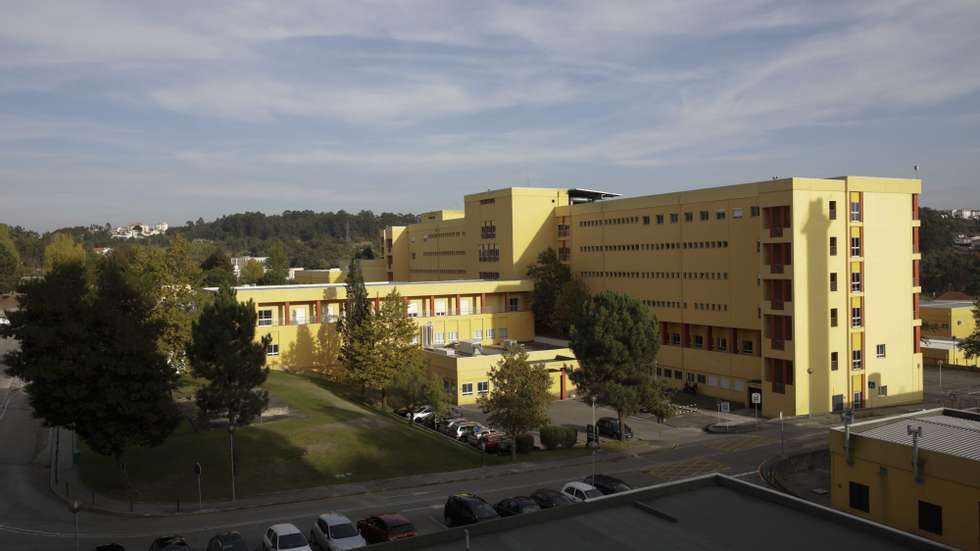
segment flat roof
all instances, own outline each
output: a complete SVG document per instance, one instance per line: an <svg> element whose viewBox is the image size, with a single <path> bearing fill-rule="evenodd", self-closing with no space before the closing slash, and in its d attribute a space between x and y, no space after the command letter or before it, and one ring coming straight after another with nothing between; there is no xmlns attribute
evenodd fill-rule
<svg viewBox="0 0 980 551"><path fill-rule="evenodd" d="M616 197L620 197L622 194L617 193L580 188L573 188L566 191L570 199L574 202L577 200L588 201L593 201Z"/></svg>
<svg viewBox="0 0 980 551"><path fill-rule="evenodd" d="M922 433L918 440L918 444L921 449L980 462L980 413L969 411L946 408L939 408L916 413L851 425L852 434L862 437L912 447L914 438L908 432L908 427L922 427ZM840 426L834 430L843 430Z"/></svg>
<svg viewBox="0 0 980 551"><path fill-rule="evenodd" d="M974 307L975 303L968 300L939 300L941 301L920 302L920 308L948 309L965 307L970 308Z"/></svg>
<svg viewBox="0 0 980 551"><path fill-rule="evenodd" d="M365 287L384 286L397 286L404 287L416 285L451 284L493 283L504 284L521 284L528 280L480 279L475 278L471 279L443 280L413 281L381 281L365 282ZM242 290L249 291L264 290L331 288L340 288L348 286L345 282L332 283L293 284L279 285L250 285L233 287L235 291ZM206 291L217 291L218 287L204 287Z"/></svg>
<svg viewBox="0 0 980 551"><path fill-rule="evenodd" d="M535 549L592 550L596 549L698 551L713 549L744 551L790 547L795 550L860 549L867 551L906 549L952 549L941 544L857 517L719 474L713 474L681 481L643 488L608 496L589 502L467 526L472 549L516 550ZM464 528L456 528L407 540L398 545L388 545L390 549L463 550Z"/></svg>

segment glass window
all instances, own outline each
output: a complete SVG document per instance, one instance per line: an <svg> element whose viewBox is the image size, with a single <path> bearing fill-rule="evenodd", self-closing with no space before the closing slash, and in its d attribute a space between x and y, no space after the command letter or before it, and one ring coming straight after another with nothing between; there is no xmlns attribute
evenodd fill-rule
<svg viewBox="0 0 980 551"><path fill-rule="evenodd" d="M830 274L830 291L837 291L838 287L837 278L837 274L838 273L834 272Z"/></svg>
<svg viewBox="0 0 980 551"><path fill-rule="evenodd" d="M482 339L483 337L483 333L482 329L477 329L473 330L473 338L476 339Z"/></svg>
<svg viewBox="0 0 980 551"><path fill-rule="evenodd" d="M750 210L752 218L753 217L758 217L760 214L760 207L756 206L752 206Z"/></svg>
<svg viewBox="0 0 980 551"><path fill-rule="evenodd" d="M860 202L850 202L850 221L861 221L861 206Z"/></svg>
<svg viewBox="0 0 980 551"><path fill-rule="evenodd" d="M870 506L869 487L863 484L851 481L853 482L849 482L849 506L853 509L865 512L870 512Z"/></svg>
<svg viewBox="0 0 980 551"><path fill-rule="evenodd" d="M850 251L851 256L861 256L861 241L860 237L852 237L850 241Z"/></svg>
<svg viewBox="0 0 980 551"><path fill-rule="evenodd" d="M465 383L461 385L461 391L462 395L472 395L473 393L473 384L471 383Z"/></svg>
<svg viewBox="0 0 980 551"><path fill-rule="evenodd" d="M837 237L829 237L829 256L837 256Z"/></svg>
<svg viewBox="0 0 980 551"><path fill-rule="evenodd" d="M852 369L860 369L862 365L862 350L852 350Z"/></svg>
<svg viewBox="0 0 980 551"><path fill-rule="evenodd" d="M683 375L682 371L676 369L674 373L675 379L681 380L683 379Z"/></svg>
<svg viewBox="0 0 980 551"><path fill-rule="evenodd" d="M438 344L442 344L445 342L444 333L442 332L435 332L434 335L434 343Z"/></svg>
<svg viewBox="0 0 980 551"><path fill-rule="evenodd" d="M831 327L837 327L838 323L838 311L835 307L830 310L830 323Z"/></svg>
<svg viewBox="0 0 980 551"><path fill-rule="evenodd" d="M679 217L677 213L671 213L670 216L670 222L673 223L677 223L679 219Z"/></svg>
<svg viewBox="0 0 980 551"><path fill-rule="evenodd" d="M878 344L876 347L876 357L881 358L887 357L886 356L886 345L884 344Z"/></svg>
<svg viewBox="0 0 980 551"><path fill-rule="evenodd" d="M746 341L742 341L742 352L746 354L752 354L753 352L753 341L745 340Z"/></svg>
<svg viewBox="0 0 980 551"><path fill-rule="evenodd" d="M649 225L651 221L651 217L647 215L646 215L642 217L644 226L645 225Z"/></svg>
<svg viewBox="0 0 980 551"><path fill-rule="evenodd" d="M693 214L693 212L685 212L685 221L688 222L692 222L694 217Z"/></svg>
<svg viewBox="0 0 980 551"><path fill-rule="evenodd" d="M741 208L733 208L732 213L732 218L735 219L739 219L743 218L743 209Z"/></svg>
<svg viewBox="0 0 980 551"><path fill-rule="evenodd" d="M266 348L266 356L279 356L279 345L276 343L270 343Z"/></svg>
<svg viewBox="0 0 980 551"><path fill-rule="evenodd" d="M659 224L663 224L664 222L664 216L659 214L657 215L656 216L656 223Z"/></svg>
<svg viewBox="0 0 980 551"><path fill-rule="evenodd" d="M483 394L489 393L488 392L489 388L489 384L486 380L482 382L478 382L477 385L477 389L478 393Z"/></svg>
<svg viewBox="0 0 980 551"><path fill-rule="evenodd" d="M508 337L508 329L506 328L500 328L496 330L500 339L507 339Z"/></svg>
<svg viewBox="0 0 980 551"><path fill-rule="evenodd" d="M258 310L258 326L271 326L273 322L273 314L272 310Z"/></svg>
<svg viewBox="0 0 980 551"><path fill-rule="evenodd" d="M838 352L832 352L831 355L831 370L835 370L834 371L838 370Z"/></svg>
<svg viewBox="0 0 980 551"><path fill-rule="evenodd" d="M723 209L718 209L716 212L716 219L719 220L724 220L726 217L726 211Z"/></svg>
<svg viewBox="0 0 980 551"><path fill-rule="evenodd" d="M851 272L851 292L861 292L861 272Z"/></svg>
<svg viewBox="0 0 980 551"><path fill-rule="evenodd" d="M938 535L942 535L942 506L919 500L918 503L918 523L919 529Z"/></svg>
<svg viewBox="0 0 980 551"><path fill-rule="evenodd" d="M510 297L508 305L508 311L515 312L519 311L519 299L515 297Z"/></svg>

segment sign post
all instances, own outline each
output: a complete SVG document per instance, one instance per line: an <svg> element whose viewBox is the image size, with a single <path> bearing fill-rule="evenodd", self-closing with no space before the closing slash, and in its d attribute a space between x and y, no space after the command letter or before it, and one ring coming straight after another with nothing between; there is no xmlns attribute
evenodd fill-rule
<svg viewBox="0 0 980 551"><path fill-rule="evenodd" d="M756 418L760 417L759 416L759 406L761 402L761 392L753 392L751 396L751 400L755 408Z"/></svg>
<svg viewBox="0 0 980 551"><path fill-rule="evenodd" d="M202 481L201 479L203 470L202 466L200 462L195 462L193 469L196 478L199 501L199 509L203 509L203 504Z"/></svg>
<svg viewBox="0 0 980 551"><path fill-rule="evenodd" d="M74 545L75 551L79 551L79 539L78 518L78 514L80 510L81 506L80 502L78 500L74 500L69 506L69 511L73 514L74 520Z"/></svg>

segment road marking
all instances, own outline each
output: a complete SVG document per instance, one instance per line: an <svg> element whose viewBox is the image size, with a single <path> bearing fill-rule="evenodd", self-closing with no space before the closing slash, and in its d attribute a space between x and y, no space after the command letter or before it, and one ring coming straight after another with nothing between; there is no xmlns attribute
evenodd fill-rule
<svg viewBox="0 0 980 551"><path fill-rule="evenodd" d="M754 470L752 471L748 471L730 476L734 478L739 478L747 476L754 475L758 474L758 472Z"/></svg>

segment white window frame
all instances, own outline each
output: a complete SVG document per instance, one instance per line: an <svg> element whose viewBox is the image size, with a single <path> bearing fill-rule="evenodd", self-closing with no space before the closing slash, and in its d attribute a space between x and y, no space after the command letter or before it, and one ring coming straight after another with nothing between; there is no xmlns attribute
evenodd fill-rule
<svg viewBox="0 0 980 551"><path fill-rule="evenodd" d="M445 337L443 332L434 332L434 336L433 341L434 344L444 344L445 342L444 337Z"/></svg>
<svg viewBox="0 0 980 551"><path fill-rule="evenodd" d="M458 337L458 332L454 331L448 331L447 330L446 335L447 342L456 342L459 340Z"/></svg>
<svg viewBox="0 0 980 551"><path fill-rule="evenodd" d="M292 324L297 325L306 325L308 322L308 307L298 307L294 308L291 308L290 317Z"/></svg>
<svg viewBox="0 0 980 551"><path fill-rule="evenodd" d="M879 358L885 358L887 353L886 346L886 344L880 344L876 345L876 357Z"/></svg>
<svg viewBox="0 0 980 551"><path fill-rule="evenodd" d="M419 317L419 306L417 302L413 301L409 301L407 304L407 317L412 318Z"/></svg>
<svg viewBox="0 0 980 551"><path fill-rule="evenodd" d="M468 396L473 394L473 383L462 383L460 389L461 387L461 394L464 396Z"/></svg>
<svg viewBox="0 0 980 551"><path fill-rule="evenodd" d="M489 381L481 381L477 383L477 393L483 395L489 393Z"/></svg>
<svg viewBox="0 0 980 551"><path fill-rule="evenodd" d="M279 343L270 343L266 348L266 356L270 357L274 357L279 356L280 352L279 351Z"/></svg>
<svg viewBox="0 0 980 551"><path fill-rule="evenodd" d="M489 327L486 331L486 337L487 339L491 339L495 338L495 329Z"/></svg>
<svg viewBox="0 0 980 551"><path fill-rule="evenodd" d="M743 218L744 212L743 208L733 208L732 211L732 218L735 219L739 219Z"/></svg>
<svg viewBox="0 0 980 551"><path fill-rule="evenodd" d="M435 299L434 304L434 316L446 316L448 309L448 299Z"/></svg>
<svg viewBox="0 0 980 551"><path fill-rule="evenodd" d="M274 317L273 310L269 309L258 310L257 325L260 326L269 326L273 325L273 321ZM267 314L267 317L263 315Z"/></svg>
<svg viewBox="0 0 980 551"><path fill-rule="evenodd" d="M459 315L471 315L474 313L473 302L474 299L470 298L461 298L459 306L460 310Z"/></svg>

